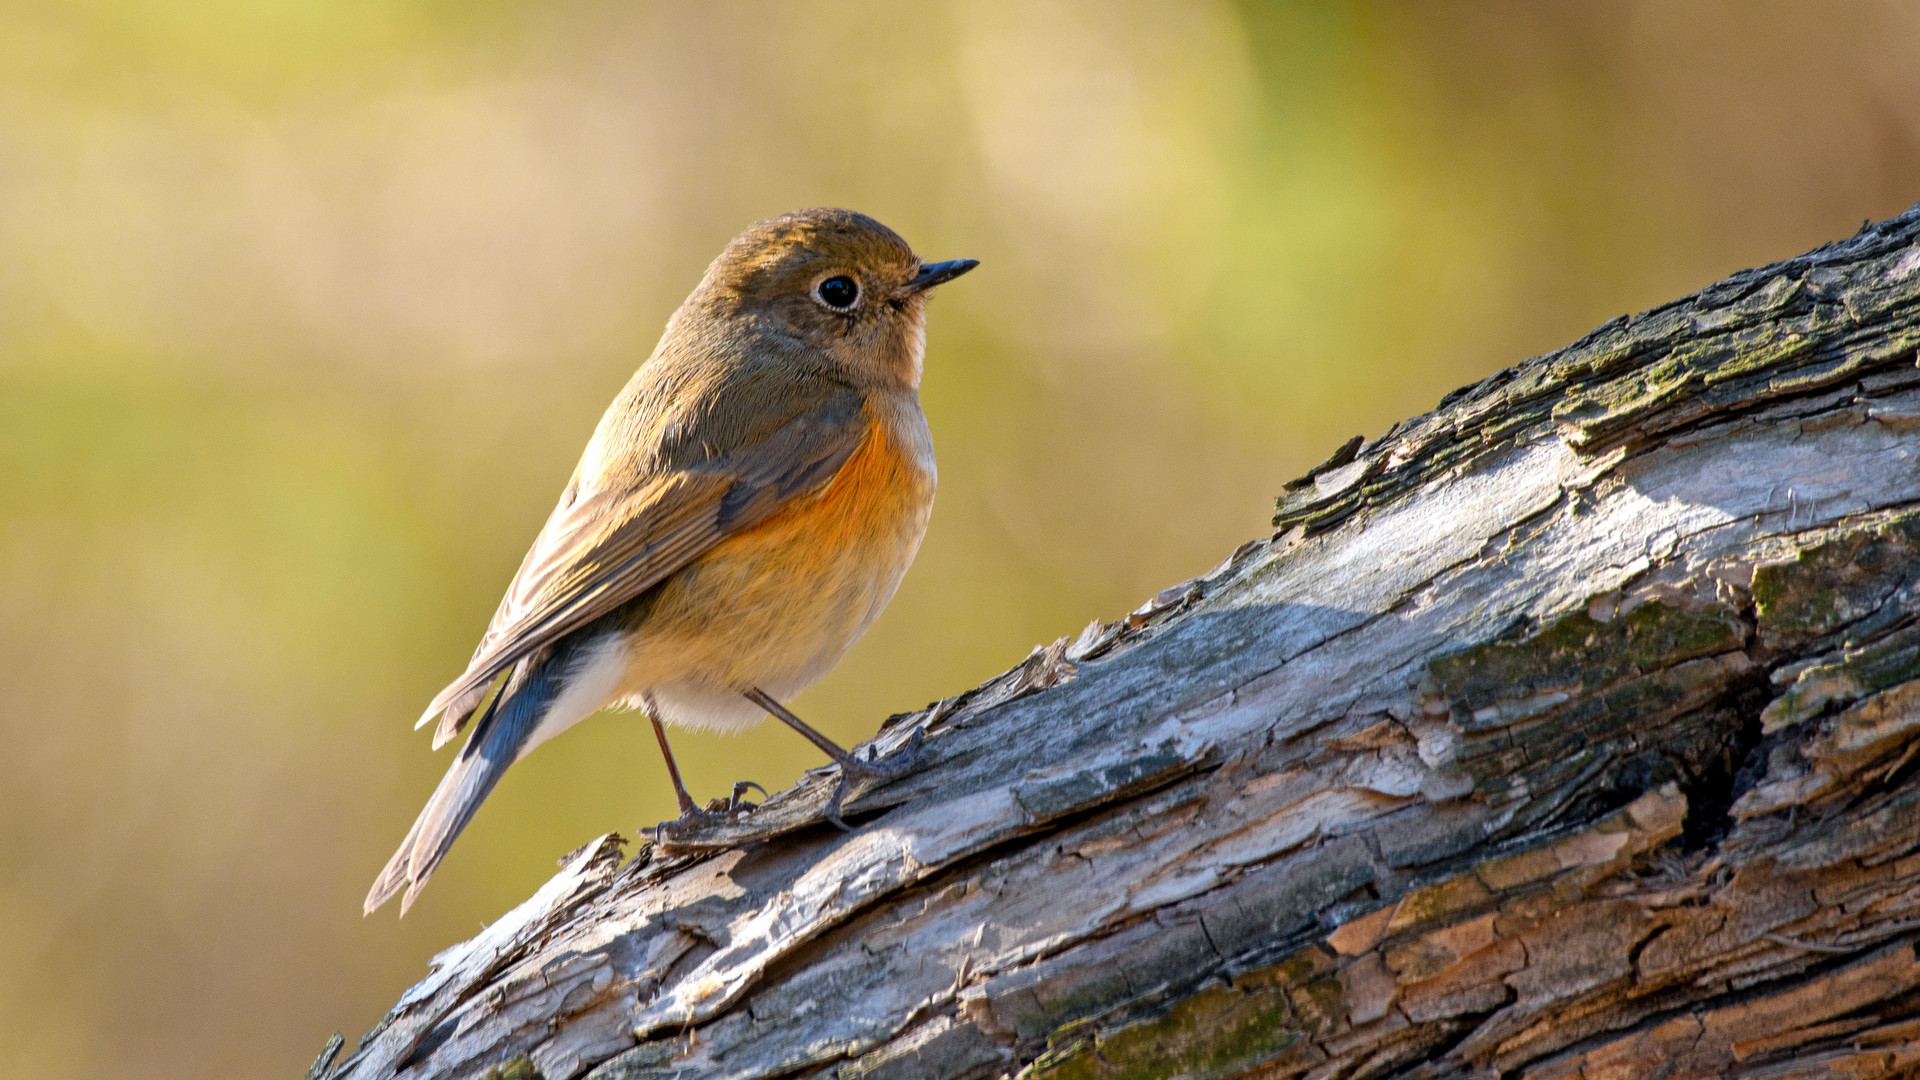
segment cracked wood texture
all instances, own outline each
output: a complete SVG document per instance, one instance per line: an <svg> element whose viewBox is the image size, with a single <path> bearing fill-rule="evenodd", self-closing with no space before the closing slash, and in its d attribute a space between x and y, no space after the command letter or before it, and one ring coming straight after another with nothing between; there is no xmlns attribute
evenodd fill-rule
<svg viewBox="0 0 1920 1080"><path fill-rule="evenodd" d="M736 822L670 831L630 852L611 835L574 854L537 894L472 940L449 949L349 1056L324 1055L310 1075L345 1080L464 1077L630 1080L689 1078L1629 1077L1887 1077L1920 1067L1920 208L1807 255L1734 277L1489 378L1286 486L1271 537L1246 544L1207 576L1166 590L1124 619L1056 643L977 691L889 721L875 742L883 754L924 732L922 767L848 799L849 834L822 823L831 773L816 774Z"/></svg>

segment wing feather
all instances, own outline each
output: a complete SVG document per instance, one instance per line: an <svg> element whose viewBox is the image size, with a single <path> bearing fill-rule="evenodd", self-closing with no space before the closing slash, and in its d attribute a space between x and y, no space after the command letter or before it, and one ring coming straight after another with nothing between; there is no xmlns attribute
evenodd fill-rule
<svg viewBox="0 0 1920 1080"><path fill-rule="evenodd" d="M530 550L465 672L436 695L417 727L440 715L435 748L456 735L498 677L524 658L631 601L732 534L755 526L793 499L819 490L837 473L869 433L872 421L860 393L834 383L771 431L749 429L728 440L679 435L679 443L696 450L630 483L599 490L584 486L577 474Z"/></svg>

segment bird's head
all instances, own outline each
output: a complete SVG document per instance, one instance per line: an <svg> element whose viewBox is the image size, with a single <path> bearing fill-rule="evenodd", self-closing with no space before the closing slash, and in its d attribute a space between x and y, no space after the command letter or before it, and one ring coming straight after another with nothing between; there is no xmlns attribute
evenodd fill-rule
<svg viewBox="0 0 1920 1080"><path fill-rule="evenodd" d="M735 237L712 263L703 280L669 326L669 333L721 333L736 345L744 334L799 362L820 363L856 384L918 386L924 349L924 306L933 288L975 267L974 259L924 263L894 231L866 215L843 209L820 208L792 212L758 223Z"/></svg>

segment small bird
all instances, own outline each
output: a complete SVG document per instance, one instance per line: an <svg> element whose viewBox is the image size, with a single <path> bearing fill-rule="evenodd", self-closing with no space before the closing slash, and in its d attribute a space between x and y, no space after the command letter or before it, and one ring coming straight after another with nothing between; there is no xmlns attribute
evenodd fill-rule
<svg viewBox="0 0 1920 1080"><path fill-rule="evenodd" d="M662 724L739 732L773 715L813 742L841 768L834 806L852 778L898 775L912 761L870 762L847 753L780 703L825 675L882 612L915 556L929 519L937 482L931 436L918 397L925 342L925 306L935 287L975 268L975 259L924 263L896 233L870 217L841 208L796 211L753 225L730 242L670 319L658 345L605 413L555 508L517 572L465 672L434 698L416 727L439 718L433 744L437 750L473 721L467 741L365 899L368 914L402 891L403 915L504 771L540 744L603 708L642 708L653 725L684 818L702 815L681 779Z"/></svg>

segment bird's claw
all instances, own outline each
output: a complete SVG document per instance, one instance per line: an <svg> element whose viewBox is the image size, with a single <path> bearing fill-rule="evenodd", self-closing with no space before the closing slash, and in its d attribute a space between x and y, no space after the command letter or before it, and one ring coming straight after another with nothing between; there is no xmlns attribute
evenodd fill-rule
<svg viewBox="0 0 1920 1080"><path fill-rule="evenodd" d="M715 798L710 800L704 808L683 810L680 820L717 817L733 817L757 807L758 803L745 801L744 795L749 789L756 790L765 798L768 794L764 787L753 781L737 781L733 785L729 796L725 799Z"/></svg>
<svg viewBox="0 0 1920 1080"><path fill-rule="evenodd" d="M733 785L727 804L727 813L736 813L757 807L759 803L751 803L744 800L743 796L749 788L758 791L764 800L770 796L767 790L758 783L751 781L736 781Z"/></svg>

